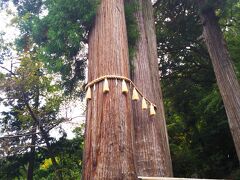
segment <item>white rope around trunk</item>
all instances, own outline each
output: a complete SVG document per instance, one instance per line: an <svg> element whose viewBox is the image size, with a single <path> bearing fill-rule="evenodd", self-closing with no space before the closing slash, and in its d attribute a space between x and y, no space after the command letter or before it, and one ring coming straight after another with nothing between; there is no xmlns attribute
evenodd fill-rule
<svg viewBox="0 0 240 180"><path fill-rule="evenodd" d="M107 93L110 91L109 86L108 79L112 79L121 80L122 82L122 92L124 93L128 93L127 83L128 83L133 87L132 100L137 101L139 100L139 95L141 96L142 100L142 109L144 110L148 108L149 106L150 110L150 114L151 116L156 114L155 108L156 110L157 106L148 99L143 94L137 87L133 82L133 81L128 78L123 76L113 75L104 75L106 76L102 76L88 83L85 88L87 89L86 98L87 100L91 100L92 96L92 86L95 86L95 84L99 83L103 81L104 81L103 88L103 93Z"/></svg>

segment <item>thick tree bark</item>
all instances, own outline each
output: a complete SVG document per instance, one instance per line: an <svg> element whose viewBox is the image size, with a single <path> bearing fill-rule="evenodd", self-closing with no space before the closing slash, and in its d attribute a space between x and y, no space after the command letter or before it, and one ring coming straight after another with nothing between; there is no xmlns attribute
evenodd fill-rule
<svg viewBox="0 0 240 180"><path fill-rule="evenodd" d="M36 128L33 128L32 133L33 133L31 143L29 163L28 167L27 176L27 180L33 180L34 165L35 161L35 145L37 137L35 133L36 133Z"/></svg>
<svg viewBox="0 0 240 180"><path fill-rule="evenodd" d="M134 127L135 129L135 144L136 154L135 158L138 175L145 176L172 176L172 169L170 153L165 119L160 81L159 75L157 49L155 29L152 4L150 0L138 0L139 10L136 16L140 33L135 57L134 58L133 80L147 98L157 105L157 112L156 116L151 117L148 110L141 110L141 103L137 102L133 102Z"/></svg>
<svg viewBox="0 0 240 180"><path fill-rule="evenodd" d="M230 128L234 142L239 161L240 161L240 86L234 70L234 67L227 49L227 46L220 28L214 9L210 8L206 9L204 6L205 4L205 0L198 0L201 10L200 16L203 26L203 33L204 39L208 49L212 62L218 85L223 101L228 119Z"/></svg>
<svg viewBox="0 0 240 180"><path fill-rule="evenodd" d="M92 90L92 99L88 102L85 138L83 173L83 179L136 179L135 167L134 165L133 138L133 128L132 115L131 98L129 93L123 94L121 90L121 83L116 84L116 80L109 80L110 92L106 93L103 93L103 82L97 83L95 90ZM101 0L93 29L91 31L89 37L89 67L88 71L89 75L89 82L101 76L111 74L129 77L129 70L128 49L124 11L124 4L123 0Z"/></svg>

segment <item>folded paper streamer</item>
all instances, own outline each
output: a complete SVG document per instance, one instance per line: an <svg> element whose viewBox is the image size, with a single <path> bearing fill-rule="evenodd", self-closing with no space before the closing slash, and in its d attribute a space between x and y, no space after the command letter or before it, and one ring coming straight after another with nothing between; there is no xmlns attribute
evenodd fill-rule
<svg viewBox="0 0 240 180"><path fill-rule="evenodd" d="M145 99L146 98L142 98L142 109L145 110L148 108L147 103Z"/></svg>
<svg viewBox="0 0 240 180"><path fill-rule="evenodd" d="M156 115L156 112L152 103L150 106L150 116Z"/></svg>
<svg viewBox="0 0 240 180"><path fill-rule="evenodd" d="M127 85L124 79L122 82L122 92L124 93L128 93L128 90Z"/></svg>
<svg viewBox="0 0 240 180"><path fill-rule="evenodd" d="M91 99L91 87L88 87L86 95L86 99L89 100Z"/></svg>
<svg viewBox="0 0 240 180"><path fill-rule="evenodd" d="M99 84L102 80L103 82L103 93L107 93L110 91L109 86L108 79L116 79L116 81L115 83L117 88L118 83L118 79L122 81L122 93L126 94L129 92L127 84L128 82L131 90L133 87L132 96L132 100L137 101L141 98L138 96L141 96L142 100L142 109L145 110L149 108L150 112L149 112L151 117L152 116L156 115L156 110L155 112L156 105L151 102L150 100L143 96L143 95L141 92L131 80L127 78L122 76L112 75L107 75L103 76L94 80L87 84L86 88L87 90L86 94L86 98L87 100L91 100L92 98L92 86L95 87L98 82Z"/></svg>
<svg viewBox="0 0 240 180"><path fill-rule="evenodd" d="M132 100L136 101L139 100L139 96L137 91L135 87L133 89Z"/></svg>
<svg viewBox="0 0 240 180"><path fill-rule="evenodd" d="M103 86L103 92L105 93L109 92L109 86L107 78L105 78Z"/></svg>

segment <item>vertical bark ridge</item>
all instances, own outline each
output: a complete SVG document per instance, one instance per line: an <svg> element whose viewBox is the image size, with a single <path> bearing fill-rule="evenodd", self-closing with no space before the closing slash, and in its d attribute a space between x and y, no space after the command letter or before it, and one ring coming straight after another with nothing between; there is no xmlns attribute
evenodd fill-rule
<svg viewBox="0 0 240 180"><path fill-rule="evenodd" d="M155 25L154 24L152 4L149 0L139 0L139 10L136 15L140 36L138 41L137 50L134 60L134 66L133 81L139 88L147 98L157 105L157 114L154 118L149 116L149 110L141 110L141 103L133 102L134 125L135 131L136 164L136 168L139 175L144 176L172 176L172 169L168 139L162 99L162 94L159 79L158 60L156 45Z"/></svg>
<svg viewBox="0 0 240 180"><path fill-rule="evenodd" d="M130 94L122 95L121 88L121 83L115 84L115 80L109 80L110 92L104 94L102 90L103 88L103 83L96 84L96 88L92 92L92 99L88 102L85 138L84 160L83 179L136 179L133 153L133 132L132 111ZM89 82L101 76L111 74L119 75L129 77L129 69L128 50L123 0L101 0L94 26L89 37L89 67L88 71L89 75Z"/></svg>

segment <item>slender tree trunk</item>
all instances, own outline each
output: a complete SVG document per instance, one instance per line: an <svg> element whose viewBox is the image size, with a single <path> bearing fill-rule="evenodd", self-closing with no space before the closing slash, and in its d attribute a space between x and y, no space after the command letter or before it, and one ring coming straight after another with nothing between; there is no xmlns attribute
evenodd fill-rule
<svg viewBox="0 0 240 180"><path fill-rule="evenodd" d="M27 99L25 94L23 92L23 96L25 104L31 116L34 121L35 124L38 124L38 126L40 130L42 136L46 144L48 152L52 162L57 176L59 180L63 180L62 173L61 171L57 172L58 169L58 165L55 158L51 148L51 146L49 142L49 138L48 134L44 129L42 125L42 122L41 121L36 115L30 106ZM38 104L38 102L34 102L37 104ZM39 101L39 98L35 98L38 99ZM36 105L35 106L36 108Z"/></svg>
<svg viewBox="0 0 240 180"><path fill-rule="evenodd" d="M35 146L37 138L36 131L36 125L37 123L35 119L33 120L36 122L33 122L32 139L30 151L30 157L29 161L28 170L27 179L29 180L33 180L33 176L35 159ZM34 107L36 111L38 111L39 105L39 85L36 89L36 95L34 99ZM29 49L28 47L30 46L26 46L24 51L26 52L24 53L27 53ZM39 72L39 68L37 72L37 73Z"/></svg>
<svg viewBox="0 0 240 180"><path fill-rule="evenodd" d="M135 167L134 165L133 138L133 128L132 115L131 98L129 93L123 94L121 90L121 83L116 84L116 80L109 80L110 92L106 93L103 93L103 83L101 82L97 84L95 90L92 90L92 99L88 103L86 128L85 137L84 161L83 170L83 179L136 179ZM89 77L89 82L101 76L111 74L129 77L129 71L128 48L126 30L124 11L124 4L123 0L101 0L93 29L91 31L89 37Z"/></svg>
<svg viewBox="0 0 240 180"><path fill-rule="evenodd" d="M239 161L240 161L240 86L234 70L234 67L227 49L227 46L220 28L214 9L212 8L205 9L205 0L198 0L201 10L200 16L203 26L203 33L204 39L208 49L212 62L217 81L218 86L222 97L229 123L230 129L234 142Z"/></svg>
<svg viewBox="0 0 240 180"><path fill-rule="evenodd" d="M57 176L59 180L63 180L62 172L59 170L59 166L52 151L51 144L49 142L49 137L47 131L46 133L41 124L41 123L40 124L39 129L40 127L41 134L46 144L48 152L48 154L51 159L56 175Z"/></svg>
<svg viewBox="0 0 240 180"><path fill-rule="evenodd" d="M133 102L134 125L135 131L136 167L138 174L142 176L172 176L172 169L170 153L165 119L160 81L159 75L157 49L155 29L152 4L150 0L138 0L139 10L136 14L140 36L138 42L136 54L134 58L133 80L147 98L157 105L157 115L153 117L149 116L149 110L142 110L140 102Z"/></svg>
<svg viewBox="0 0 240 180"><path fill-rule="evenodd" d="M33 132L31 143L30 157L29 162L27 176L27 180L33 180L34 165L35 161L35 145L37 137L35 133L36 133L36 128L33 128L32 134Z"/></svg>

